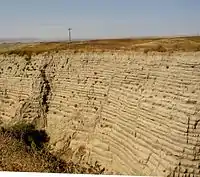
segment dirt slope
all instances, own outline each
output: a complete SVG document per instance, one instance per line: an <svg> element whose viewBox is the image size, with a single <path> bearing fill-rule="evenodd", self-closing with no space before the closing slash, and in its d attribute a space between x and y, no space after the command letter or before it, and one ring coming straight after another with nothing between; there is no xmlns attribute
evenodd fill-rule
<svg viewBox="0 0 200 177"><path fill-rule="evenodd" d="M75 53L62 51L57 53L41 54L30 58L11 55L7 56L0 56L0 118L3 124L21 119L35 122L38 127L46 129L50 136L53 150L62 152L62 157L66 160L71 159L75 162L83 163L88 162L95 164L96 160L107 169L107 173L139 175L158 175L171 176L184 175L199 176L200 168L200 136L200 53L183 53L177 52L170 55L166 54L152 53L147 54L136 52L89 52Z"/></svg>

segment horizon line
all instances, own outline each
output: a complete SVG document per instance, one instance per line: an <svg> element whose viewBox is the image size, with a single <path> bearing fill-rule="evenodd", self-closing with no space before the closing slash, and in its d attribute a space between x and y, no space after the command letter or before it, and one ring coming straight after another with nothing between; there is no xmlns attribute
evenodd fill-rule
<svg viewBox="0 0 200 177"><path fill-rule="evenodd" d="M120 39L127 39L150 38L170 38L187 37L200 36L200 34L192 34L188 35L184 34L186 35L157 35L159 36L152 35L134 36L114 37L103 37L81 38L72 38L72 41L78 41L93 40L97 40ZM20 37L6 38L8 37L2 38L0 36L0 43L8 43L17 42L21 43L26 42L54 42L69 41L69 38L46 38L28 37Z"/></svg>

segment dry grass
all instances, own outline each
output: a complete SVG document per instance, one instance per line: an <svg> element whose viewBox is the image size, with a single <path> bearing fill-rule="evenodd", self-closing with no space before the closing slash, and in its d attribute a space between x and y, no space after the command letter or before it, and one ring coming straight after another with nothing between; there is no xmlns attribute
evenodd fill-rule
<svg viewBox="0 0 200 177"><path fill-rule="evenodd" d="M0 171L12 171L35 172L40 172L63 173L77 173L81 174L85 173L98 174L102 174L104 171L97 162L94 167L90 165L84 166L79 164L75 164L72 162L67 162L50 153L48 146L47 147L49 138L46 133L43 131L36 130L33 125L29 125L22 123L14 125L13 127L1 128L0 135L0 152L1 156L0 161Z"/></svg>
<svg viewBox="0 0 200 177"><path fill-rule="evenodd" d="M35 55L46 52L57 52L61 50L68 50L76 52L89 51L95 51L93 52L99 51L104 52L102 51L119 50L123 50L143 51L146 53L150 51L162 52L175 51L200 51L200 36L192 36L188 37L165 38L147 38L125 39L109 39L97 40L93 40L82 42L66 43L68 42L45 42L23 45L16 47L14 47L14 45L12 50L11 47L7 50L6 51L4 46L4 50L0 50L0 54L15 54L21 56L29 55L27 56Z"/></svg>

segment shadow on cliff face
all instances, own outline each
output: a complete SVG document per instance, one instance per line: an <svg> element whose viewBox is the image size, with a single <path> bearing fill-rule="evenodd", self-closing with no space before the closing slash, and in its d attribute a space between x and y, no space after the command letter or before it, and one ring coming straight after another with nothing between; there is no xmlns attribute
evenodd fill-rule
<svg viewBox="0 0 200 177"><path fill-rule="evenodd" d="M1 156L0 163L0 171L12 171L35 172L40 172L63 173L77 173L81 174L85 173L98 174L103 174L104 170L99 167L101 166L97 164L94 166L91 165L85 166L71 162L67 162L52 154L48 146L48 143L50 139L46 132L43 130L36 130L34 125L30 124L21 123L17 123L11 127L1 127L0 132L0 152Z"/></svg>
<svg viewBox="0 0 200 177"><path fill-rule="evenodd" d="M26 147L26 149L31 149L31 148L35 150L40 150L44 149L45 144L48 143L50 138L48 137L47 133L43 130L36 130L34 125L30 124L21 123L17 123L11 127L6 128L2 127L1 130L1 135L5 135L11 137L9 138L15 139L18 141L23 143Z"/></svg>

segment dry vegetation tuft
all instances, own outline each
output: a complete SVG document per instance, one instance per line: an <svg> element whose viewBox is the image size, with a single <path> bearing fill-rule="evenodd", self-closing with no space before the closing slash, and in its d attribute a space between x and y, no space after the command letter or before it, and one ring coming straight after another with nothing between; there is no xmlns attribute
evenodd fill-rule
<svg viewBox="0 0 200 177"><path fill-rule="evenodd" d="M67 162L50 153L50 148L49 150L48 144L49 138L45 131L41 130L36 130L32 124L19 123L11 127L1 127L0 134L0 152L1 156L0 161L0 171L12 171L35 172L40 172L63 173L78 173L82 174L84 173L101 174L104 172L104 168L101 168L97 162L94 166L90 165L85 166L71 162Z"/></svg>

